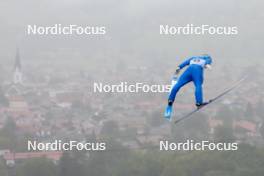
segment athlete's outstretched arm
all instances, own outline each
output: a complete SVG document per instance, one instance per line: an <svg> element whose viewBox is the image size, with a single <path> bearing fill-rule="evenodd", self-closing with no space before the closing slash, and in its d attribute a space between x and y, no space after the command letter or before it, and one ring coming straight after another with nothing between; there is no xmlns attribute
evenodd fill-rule
<svg viewBox="0 0 264 176"><path fill-rule="evenodd" d="M185 60L185 61L181 63L178 67L181 69L190 64L190 61L194 58L192 57Z"/></svg>
<svg viewBox="0 0 264 176"><path fill-rule="evenodd" d="M209 58L206 58L206 64L204 65L212 65L212 61L211 57L207 57Z"/></svg>
<svg viewBox="0 0 264 176"><path fill-rule="evenodd" d="M206 60L205 67L206 68L210 70L212 69L211 64L212 66L212 61L211 57L208 57L204 60Z"/></svg>
<svg viewBox="0 0 264 176"><path fill-rule="evenodd" d="M190 62L193 57L187 59L183 62L176 68L175 75L178 75L179 74L181 69L190 64Z"/></svg>

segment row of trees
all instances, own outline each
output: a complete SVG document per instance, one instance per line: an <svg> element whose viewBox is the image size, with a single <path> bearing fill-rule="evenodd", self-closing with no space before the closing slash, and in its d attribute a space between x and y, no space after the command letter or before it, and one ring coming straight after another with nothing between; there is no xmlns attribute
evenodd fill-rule
<svg viewBox="0 0 264 176"><path fill-rule="evenodd" d="M93 153L88 157L85 153L81 152L73 153L65 153L57 165L45 158L31 159L16 166L15 171L15 175L20 176L71 176L75 175L82 176L100 176L104 175L121 176L173 176L247 176L251 175L258 176L263 176L264 172L264 149L259 149L245 145L240 145L238 151L226 152L209 151L197 152L189 152L185 153L179 152L163 152L151 150L130 151L116 144L112 144L112 150L103 152ZM8 172L1 163L0 165L1 176L6 176Z"/></svg>

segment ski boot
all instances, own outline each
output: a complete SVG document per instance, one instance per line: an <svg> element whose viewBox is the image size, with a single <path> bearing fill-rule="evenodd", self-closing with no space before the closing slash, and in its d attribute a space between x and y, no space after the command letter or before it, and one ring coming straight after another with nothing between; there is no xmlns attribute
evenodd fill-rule
<svg viewBox="0 0 264 176"><path fill-rule="evenodd" d="M205 106L211 102L211 99L210 101L201 103L196 103L197 110L198 109L199 109L203 107L204 106Z"/></svg>
<svg viewBox="0 0 264 176"><path fill-rule="evenodd" d="M167 120L171 121L172 110L172 106L170 105L169 104L166 108L164 115L164 116Z"/></svg>

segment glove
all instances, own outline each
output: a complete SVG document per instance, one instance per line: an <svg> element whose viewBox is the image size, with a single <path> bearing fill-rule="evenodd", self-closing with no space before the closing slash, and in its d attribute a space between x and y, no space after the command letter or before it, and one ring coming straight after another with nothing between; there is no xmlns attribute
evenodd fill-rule
<svg viewBox="0 0 264 176"><path fill-rule="evenodd" d="M211 65L207 64L206 66L205 64L205 68L211 70L212 69Z"/></svg>
<svg viewBox="0 0 264 176"><path fill-rule="evenodd" d="M175 75L178 75L179 74L181 69L179 68L181 67L177 67L175 73Z"/></svg>

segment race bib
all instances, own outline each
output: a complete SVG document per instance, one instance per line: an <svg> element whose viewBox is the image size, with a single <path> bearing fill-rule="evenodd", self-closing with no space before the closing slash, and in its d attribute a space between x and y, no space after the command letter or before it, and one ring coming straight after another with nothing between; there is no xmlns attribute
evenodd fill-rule
<svg viewBox="0 0 264 176"><path fill-rule="evenodd" d="M199 58L195 58L191 60L190 63L190 64L194 64L199 65L203 67L205 66L206 61L203 59Z"/></svg>

